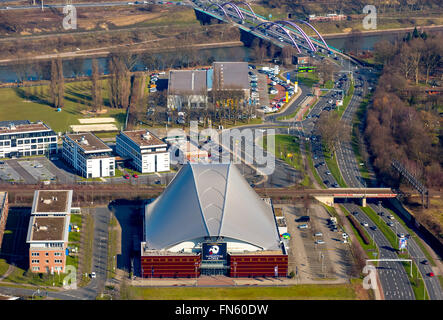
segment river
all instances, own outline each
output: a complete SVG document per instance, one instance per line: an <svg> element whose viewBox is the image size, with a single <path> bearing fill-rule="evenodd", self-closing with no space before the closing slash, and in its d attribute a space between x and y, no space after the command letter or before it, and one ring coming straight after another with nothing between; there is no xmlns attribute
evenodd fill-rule
<svg viewBox="0 0 443 320"><path fill-rule="evenodd" d="M238 47L220 48L200 49L198 53L211 57L215 61L251 61L251 49L243 46ZM72 60L63 60L63 69L65 78L72 78L76 76L89 76L91 73L91 58L85 58L74 61ZM397 33L383 33L376 35L363 35L360 45L360 50L372 50L375 43L381 40L395 41L403 37ZM23 70L19 72L17 67L13 65L0 66L0 83L13 83L19 81L20 77L17 74L24 74ZM331 38L326 40L329 45L343 51L346 39L347 38L341 37L336 38ZM104 74L108 74L107 61L106 57L97 58L100 70ZM24 78L30 80L37 80L39 77L37 73L31 69L28 69ZM147 70L141 59L134 64L132 71L140 71ZM156 53L157 56L163 55L172 53Z"/></svg>

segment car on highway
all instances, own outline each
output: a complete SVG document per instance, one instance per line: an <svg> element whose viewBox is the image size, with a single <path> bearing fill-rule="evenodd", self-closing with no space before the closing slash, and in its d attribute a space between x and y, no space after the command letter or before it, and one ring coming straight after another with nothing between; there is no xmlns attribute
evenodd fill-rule
<svg viewBox="0 0 443 320"><path fill-rule="evenodd" d="M157 180L153 183L157 184L160 184L160 180Z"/></svg>
<svg viewBox="0 0 443 320"><path fill-rule="evenodd" d="M325 175L330 175L332 173L329 171L324 172L327 174Z"/></svg>
<svg viewBox="0 0 443 320"><path fill-rule="evenodd" d="M420 262L424 265L429 265L428 259L427 261L426 259Z"/></svg>
<svg viewBox="0 0 443 320"><path fill-rule="evenodd" d="M301 224L303 225L299 225L298 228L301 229L307 229L308 227L308 225L306 224Z"/></svg>
<svg viewBox="0 0 443 320"><path fill-rule="evenodd" d="M377 227L375 225L370 227L372 229L370 230L376 231L377 229Z"/></svg>
<svg viewBox="0 0 443 320"><path fill-rule="evenodd" d="M313 235L316 237L322 237L323 236L322 232L317 232Z"/></svg>
<svg viewBox="0 0 443 320"><path fill-rule="evenodd" d="M394 223L389 221L388 223L387 221L387 225L391 227L395 226L394 225Z"/></svg>
<svg viewBox="0 0 443 320"><path fill-rule="evenodd" d="M429 272L431 273L428 273L429 278L430 277L434 277L435 276L433 272Z"/></svg>
<svg viewBox="0 0 443 320"><path fill-rule="evenodd" d="M390 215L387 217L387 218L391 220L394 220L394 216Z"/></svg>
<svg viewBox="0 0 443 320"><path fill-rule="evenodd" d="M365 227L368 227L369 226L367 222L363 221L361 224Z"/></svg>
<svg viewBox="0 0 443 320"><path fill-rule="evenodd" d="M325 241L323 240L317 240L316 239L315 244L325 244Z"/></svg>
<svg viewBox="0 0 443 320"><path fill-rule="evenodd" d="M358 211L354 211L353 214L354 216L355 214L355 216L359 214L359 212Z"/></svg>
<svg viewBox="0 0 443 320"><path fill-rule="evenodd" d="M404 238L405 236L405 234L403 233L401 233L399 234L398 235L399 238Z"/></svg>

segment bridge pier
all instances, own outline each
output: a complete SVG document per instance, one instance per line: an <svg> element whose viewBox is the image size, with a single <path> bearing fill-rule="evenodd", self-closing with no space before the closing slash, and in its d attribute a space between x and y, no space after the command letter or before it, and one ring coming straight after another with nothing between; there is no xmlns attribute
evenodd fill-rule
<svg viewBox="0 0 443 320"><path fill-rule="evenodd" d="M334 202L334 198L333 196L321 195L317 195L313 197L320 202L329 206L333 206Z"/></svg>
<svg viewBox="0 0 443 320"><path fill-rule="evenodd" d="M366 207L367 205L366 201L366 197L363 197L362 200L362 207Z"/></svg>

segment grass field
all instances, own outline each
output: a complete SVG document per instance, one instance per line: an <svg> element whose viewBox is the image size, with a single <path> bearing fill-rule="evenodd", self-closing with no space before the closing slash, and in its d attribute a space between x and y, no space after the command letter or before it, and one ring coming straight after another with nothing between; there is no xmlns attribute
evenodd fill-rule
<svg viewBox="0 0 443 320"><path fill-rule="evenodd" d="M0 260L0 277L8 270L9 266L6 261L7 260L1 259Z"/></svg>
<svg viewBox="0 0 443 320"><path fill-rule="evenodd" d="M293 167L298 170L302 170L302 160L300 152L300 148L298 140L296 141L293 136L287 135L275 135L275 150L269 150L280 159L284 161L289 165ZM262 143L263 147L267 150L266 140L266 136Z"/></svg>
<svg viewBox="0 0 443 320"><path fill-rule="evenodd" d="M44 122L56 132L61 132L70 131L70 125L79 124L78 118L86 118L87 116L80 112L89 109L88 103L91 98L90 81L79 81L65 84L65 106L61 112L57 112L55 108L51 107L49 102L48 85L22 88L0 88L0 94L2 101L0 108L0 121L15 120L26 120L35 121L40 120ZM119 128L123 125L125 117L125 111L122 109L112 109L108 108L106 113L99 115L99 117L112 117L116 119L116 124ZM107 100L107 90L102 90L105 104ZM107 87L103 80L103 88Z"/></svg>
<svg viewBox="0 0 443 320"><path fill-rule="evenodd" d="M17 267L4 281L8 282L12 282L18 284L28 284L38 286L53 286L53 283L57 287L61 287L63 284L63 278L67 275L61 273L58 275L54 273L53 275L47 274L43 274L33 273L29 271L25 272L26 271Z"/></svg>
<svg viewBox="0 0 443 320"><path fill-rule="evenodd" d="M270 300L274 299L289 300L299 299L308 300L317 300L321 299L332 300L356 300L357 296L352 285L305 285L278 287L246 287L224 288L198 288L194 287L180 288L155 288L129 287L130 294L129 298L136 300L149 300L153 299L158 300L199 300L203 299L208 300L224 300L228 299L249 300Z"/></svg>

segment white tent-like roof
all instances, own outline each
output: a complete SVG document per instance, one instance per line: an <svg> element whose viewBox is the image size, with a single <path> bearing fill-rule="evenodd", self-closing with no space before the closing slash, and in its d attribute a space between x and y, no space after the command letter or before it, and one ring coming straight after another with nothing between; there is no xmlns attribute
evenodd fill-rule
<svg viewBox="0 0 443 320"><path fill-rule="evenodd" d="M280 240L271 206L261 199L242 176L234 164L186 164L177 174L162 194L155 201L148 205L145 211L145 241L150 249L158 250L165 249L185 241L190 241L208 237L222 237L234 239L248 243L266 250L278 250L280 246Z"/></svg>

